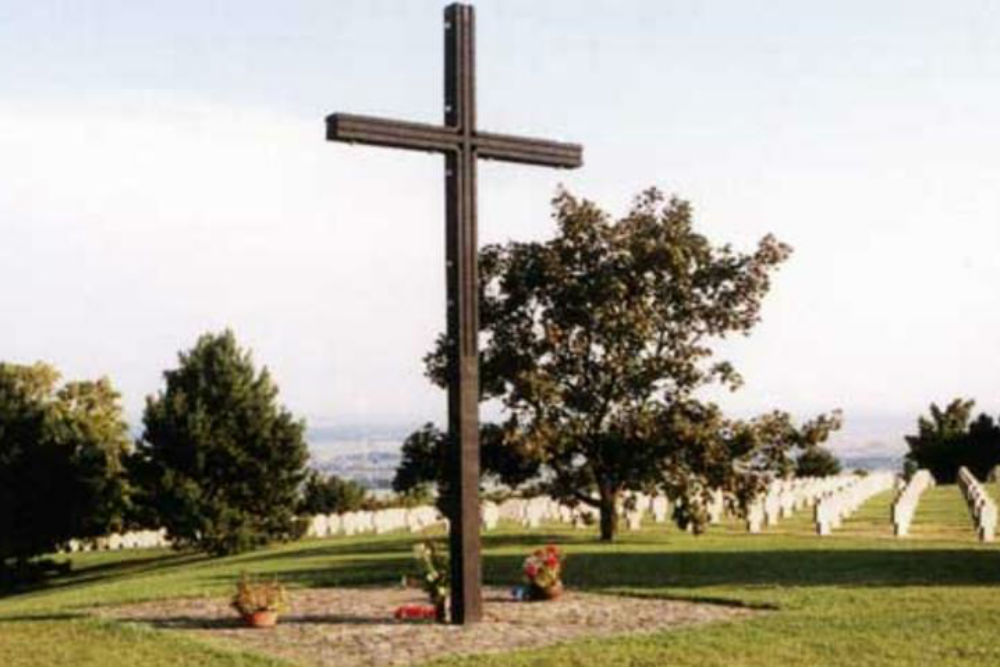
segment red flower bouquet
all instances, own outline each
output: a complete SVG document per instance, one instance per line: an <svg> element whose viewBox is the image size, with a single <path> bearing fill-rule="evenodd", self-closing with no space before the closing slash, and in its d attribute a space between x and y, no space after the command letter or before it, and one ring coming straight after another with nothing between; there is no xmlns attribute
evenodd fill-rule
<svg viewBox="0 0 1000 667"><path fill-rule="evenodd" d="M541 549L538 549L525 559L523 567L523 573L529 585L531 599L553 599L562 593L562 574L565 557L555 545L549 545Z"/></svg>

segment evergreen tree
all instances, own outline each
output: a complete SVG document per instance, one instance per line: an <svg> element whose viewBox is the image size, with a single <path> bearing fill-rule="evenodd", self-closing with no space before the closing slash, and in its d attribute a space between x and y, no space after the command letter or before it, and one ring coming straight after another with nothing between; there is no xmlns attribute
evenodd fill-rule
<svg viewBox="0 0 1000 667"><path fill-rule="evenodd" d="M180 354L178 368L165 371L166 389L147 400L144 416L145 431L139 444L134 468L145 506L178 546L189 545L216 555L237 552L295 535L295 517L308 454L304 436L305 425L276 403L278 391L266 368L257 373L250 354L239 347L231 330L218 335L204 334L190 351Z"/></svg>

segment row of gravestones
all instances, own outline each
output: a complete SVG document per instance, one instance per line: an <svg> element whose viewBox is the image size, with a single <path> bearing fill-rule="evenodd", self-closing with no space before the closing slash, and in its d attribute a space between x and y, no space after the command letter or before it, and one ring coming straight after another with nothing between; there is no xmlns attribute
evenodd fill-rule
<svg viewBox="0 0 1000 667"><path fill-rule="evenodd" d="M836 490L823 495L816 504L814 516L817 535L824 536L831 534L832 530L840 527L842 521L852 514L873 496L896 487L898 478L893 472L872 472L863 476L851 474L849 483Z"/></svg>
<svg viewBox="0 0 1000 667"><path fill-rule="evenodd" d="M540 527L543 521L560 522L580 528L599 522L599 510L591 505L582 503L572 507L561 503L547 496L536 496L531 498L510 498L497 505L488 502L483 505L483 528L489 530L494 529L501 519L517 523L529 529ZM632 492L618 502L618 513L625 521L625 527L629 530L640 530L643 519L649 514L657 524L666 522L672 513L673 505L670 499L661 494L652 495ZM712 491L708 509L710 523L717 523L721 520L724 508L723 497L721 491Z"/></svg>
<svg viewBox="0 0 1000 667"><path fill-rule="evenodd" d="M891 473L877 472L866 475L847 475L772 481L764 494L748 507L747 532L756 533L801 509L813 507L817 535L828 535L869 498L896 485L899 479ZM447 521L434 506L420 506L313 516L306 535L314 538L371 533L379 534L401 530L416 532L439 526L447 527ZM488 501L481 506L482 529L494 530L502 519L530 529L540 527L543 521L561 522L581 528L599 521L599 510L588 505L570 507L544 495L531 498L510 498L499 504ZM996 531L997 507L970 471L961 467L958 480L981 541L993 541ZM82 540L71 540L65 549L70 552L164 547L169 545L165 529L135 531ZM636 493L623 498L618 508L628 530L639 530L647 513L657 524L667 521L672 511L672 501L665 496ZM923 469L914 474L892 504L891 518L896 536L907 536L921 494L935 484L932 475ZM722 491L713 490L707 507L710 523L719 523L724 513L725 505Z"/></svg>
<svg viewBox="0 0 1000 667"><path fill-rule="evenodd" d="M960 488L967 503L970 513L975 524L979 540L983 542L992 542L995 536L997 519L997 508L995 503L988 495L976 478L965 466L959 468L957 480Z"/></svg>
<svg viewBox="0 0 1000 667"><path fill-rule="evenodd" d="M812 507L824 496L838 491L855 482L856 475L837 475L825 477L809 477L786 480L775 480L770 483L763 494L750 504L747 510L746 528L749 533L759 533L764 527L776 525L780 520L792 517L796 511Z"/></svg>
<svg viewBox="0 0 1000 667"><path fill-rule="evenodd" d="M448 524L437 509L431 506L421 506L409 509L393 508L374 511L349 512L341 514L318 515L311 517L306 535L310 537L322 537L368 533L380 534L400 530L420 531L437 526ZM74 552L167 547L171 544L165 529L133 531L88 539L71 539L63 551Z"/></svg>
<svg viewBox="0 0 1000 667"><path fill-rule="evenodd" d="M775 525L781 517L790 517L794 511L813 506L825 497L835 496L849 488L858 487L849 497L859 497L877 480L893 479L891 474L873 473L867 476L849 475L774 481L770 484L766 493L749 508L748 527L749 532L759 532L763 525ZM496 529L502 519L529 529L537 529L545 522L559 522L581 528L599 522L599 510L590 504L565 505L548 496L541 495L529 498L510 498L498 504L490 501L481 504L481 527L487 531ZM447 521L434 507L425 506L406 510L385 510L313 517L308 534L311 538L365 532L379 533L405 529L415 532L437 525L447 526ZM618 511L627 530L639 530L645 517L650 515L655 523L665 523L673 514L673 502L663 494L632 493L625 496L618 502ZM719 524L725 513L725 497L721 490L715 489L708 492L707 512L709 524Z"/></svg>
<svg viewBox="0 0 1000 667"><path fill-rule="evenodd" d="M310 518L305 536L315 538L372 533L381 534L396 531L420 532L433 527L447 527L448 521L435 507L427 505L410 508L398 508L317 515ZM502 519L530 529L539 528L543 522L559 522L582 528L600 521L597 507L584 504L571 507L546 496L537 496L530 498L510 498L498 504L488 500L481 505L481 527L487 531L496 529ZM750 530L757 533L763 520L769 525L776 523L779 516L789 516L793 510L811 504L813 498L830 488L845 483L839 478L809 478L773 482L763 499L751 506ZM618 511L627 530L639 530L645 517L650 515L655 523L664 523L672 516L673 502L663 494L631 493L619 500ZM91 540L71 540L68 551L111 550L170 546L165 531L161 529L115 534ZM710 491L706 507L709 524L720 523L725 511L725 496L717 489ZM755 508L759 518L754 531Z"/></svg>
<svg viewBox="0 0 1000 667"><path fill-rule="evenodd" d="M936 482L928 469L919 469L913 475L910 480L899 494L893 504L891 511L891 518L895 534L898 538L907 536L920 498L924 491L934 486Z"/></svg>
<svg viewBox="0 0 1000 667"><path fill-rule="evenodd" d="M435 507L422 506L410 509L391 509L368 512L355 512L343 514L319 515L312 518L307 533L308 537L328 537L342 534L349 535L368 532L379 533L401 530L416 532L435 526L447 526L447 521ZM572 508L547 496L537 496L529 498L510 498L498 504L491 501L481 503L481 528L487 531L496 529L502 519L530 529L539 528L543 522L560 522L579 527L591 525L600 519L597 508L582 504ZM673 507L665 496L635 493L619 502L619 513L625 518L628 529L639 530L644 515L649 512L657 523L666 522ZM722 517L722 493L715 493L710 508L712 522L716 522Z"/></svg>
<svg viewBox="0 0 1000 667"><path fill-rule="evenodd" d="M673 501L666 496L661 494L651 495L636 493L626 498L620 511L625 519L626 527L630 530L640 530L642 519L647 512L652 515L655 522L660 523L666 522L673 512ZM725 513L725 497L722 491L718 489L711 489L707 491L708 498L705 507L709 524L718 524L722 519ZM691 531L694 527L689 523L686 528Z"/></svg>
<svg viewBox="0 0 1000 667"><path fill-rule="evenodd" d="M88 539L72 539L66 544L64 551L71 553L89 551L152 548L165 547L170 545L165 528L158 530L149 530L131 531L123 533L115 533L105 536Z"/></svg>
<svg viewBox="0 0 1000 667"><path fill-rule="evenodd" d="M432 527L446 525L446 520L434 506L418 506L411 508L389 508L380 510L347 512L340 514L316 515L312 517L306 533L307 537L319 538L341 535L349 536L368 533L381 534L402 530L413 532L419 532Z"/></svg>
<svg viewBox="0 0 1000 667"><path fill-rule="evenodd" d="M306 533L307 537L320 538L371 533L378 534L404 530L415 533L436 527L447 527L447 520L436 507L427 505L410 508L396 508L315 515L310 518ZM593 523L599 519L598 510L585 506L570 508L544 495L528 499L513 498L498 504L488 501L483 503L481 509L482 528L486 531L496 529L501 519L509 520L530 528L538 528L543 521L561 521L579 527ZM165 529L136 531L83 540L72 539L65 550L70 552L165 547L170 545ZM636 494L620 507L630 529L639 529L643 511L650 511L657 522L666 521L671 506L664 496L653 497Z"/></svg>
<svg viewBox="0 0 1000 667"><path fill-rule="evenodd" d="M341 514L317 515L311 518L306 537L326 537L367 533L384 533L399 530L418 532L436 526L447 526L447 520L435 507L420 506L415 508L352 512ZM585 505L570 507L546 496L537 496L530 498L510 498L498 504L487 500L480 505L481 528L487 531L496 529L502 519L530 529L539 528L543 522L560 522L582 527L596 522L599 518L598 509ZM628 528L639 530L643 514L650 512L658 523L666 521L672 506L665 496L651 496L635 493L620 504L619 511L625 517ZM713 512L716 522L721 515L721 494L718 494L717 509Z"/></svg>

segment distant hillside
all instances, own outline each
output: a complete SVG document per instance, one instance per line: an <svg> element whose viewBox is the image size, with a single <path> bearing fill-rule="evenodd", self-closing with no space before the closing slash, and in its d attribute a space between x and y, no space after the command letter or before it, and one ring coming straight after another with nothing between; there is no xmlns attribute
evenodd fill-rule
<svg viewBox="0 0 1000 667"><path fill-rule="evenodd" d="M398 448L394 451L375 451L345 454L331 457L321 460L314 459L313 467L326 474L332 474L342 478L354 480L371 489L381 489L390 488L392 480L401 458Z"/></svg>
<svg viewBox="0 0 1000 667"><path fill-rule="evenodd" d="M322 472L357 481L369 488L378 489L388 488L401 459L400 449L406 437L416 426L351 427L326 427L308 430L307 436L312 456L312 466ZM876 441L871 441L864 444L848 445L844 443L832 443L829 448L841 461L846 470L862 469L867 470L901 470L905 450Z"/></svg>
<svg viewBox="0 0 1000 667"><path fill-rule="evenodd" d="M902 455L897 456L893 455L871 455L867 456L855 456L839 457L844 468L847 471L858 469L869 470L888 470L898 472L902 470L903 459Z"/></svg>
<svg viewBox="0 0 1000 667"><path fill-rule="evenodd" d="M317 418L307 430L307 439L312 456L312 466L325 473L355 480L372 489L388 489L400 460L401 446L406 437L420 426L421 421L389 421L377 423L349 423L337 424ZM906 451L903 435L912 429L915 418L898 415L864 415L847 413L843 430L833 434L827 446L841 461L846 470L860 469L871 470L901 470L903 458Z"/></svg>

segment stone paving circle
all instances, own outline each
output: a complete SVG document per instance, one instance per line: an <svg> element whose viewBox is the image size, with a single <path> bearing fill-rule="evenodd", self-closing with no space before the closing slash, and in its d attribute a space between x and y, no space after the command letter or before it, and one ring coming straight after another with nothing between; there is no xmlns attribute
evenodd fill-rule
<svg viewBox="0 0 1000 667"><path fill-rule="evenodd" d="M559 600L542 602L514 602L506 589L485 588L484 622L464 628L423 621L396 621L391 614L401 604L426 603L426 596L419 590L400 588L331 588L290 591L290 610L283 614L277 627L269 629L244 628L225 598L188 598L148 602L94 610L103 617L150 624L154 627L175 630L235 648L325 667L405 665L427 662L444 656L499 652L550 645L580 639L635 633L648 633L715 621L736 620L761 612L742 607L654 598L629 597L567 591Z"/></svg>

